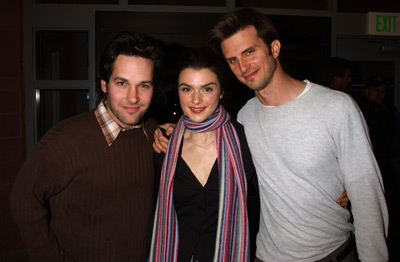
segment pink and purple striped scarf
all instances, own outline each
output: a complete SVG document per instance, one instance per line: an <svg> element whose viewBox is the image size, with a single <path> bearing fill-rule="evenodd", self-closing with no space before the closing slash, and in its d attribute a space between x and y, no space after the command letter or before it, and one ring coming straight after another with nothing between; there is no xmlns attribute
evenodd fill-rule
<svg viewBox="0 0 400 262"><path fill-rule="evenodd" d="M193 132L204 132L216 130L219 174L219 201L218 218L214 256L214 262L249 262L249 230L246 201L247 195L247 183L242 158L239 139L235 129L229 121L231 117L221 105L208 119L201 123L192 122L184 114L179 120L171 137L164 161L161 173L159 193L154 222L150 254L150 262L177 262L179 241L178 222L173 202L173 184L177 160L184 132L186 128Z"/></svg>

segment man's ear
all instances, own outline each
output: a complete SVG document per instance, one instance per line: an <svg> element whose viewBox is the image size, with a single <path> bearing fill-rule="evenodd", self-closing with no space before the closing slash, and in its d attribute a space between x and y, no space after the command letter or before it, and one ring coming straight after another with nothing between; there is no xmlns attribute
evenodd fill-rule
<svg viewBox="0 0 400 262"><path fill-rule="evenodd" d="M279 54L280 54L281 44L279 40L275 39L276 40L272 41L271 46L271 53L274 58L278 58Z"/></svg>
<svg viewBox="0 0 400 262"><path fill-rule="evenodd" d="M104 93L107 93L107 83L103 80L102 79L100 85L101 83L101 88Z"/></svg>
<svg viewBox="0 0 400 262"><path fill-rule="evenodd" d="M221 100L223 98L224 92L221 92L220 96L219 97Z"/></svg>

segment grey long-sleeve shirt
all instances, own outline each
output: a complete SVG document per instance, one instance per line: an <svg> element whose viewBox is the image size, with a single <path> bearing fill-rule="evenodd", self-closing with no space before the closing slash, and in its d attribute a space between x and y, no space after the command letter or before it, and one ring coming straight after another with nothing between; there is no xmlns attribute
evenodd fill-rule
<svg viewBox="0 0 400 262"><path fill-rule="evenodd" d="M261 104L256 97L250 100L239 112L237 120L244 125L246 135L258 176L261 206L260 228L257 238L257 256L264 261L314 261L324 257L337 248L349 237L350 231L354 230L360 259L364 261L388 261L386 242L388 223L388 213L384 197L382 179L370 145L366 124L358 108L349 95L307 82L307 86L302 95L286 104L275 107L267 107ZM338 205L334 200L346 189L352 204L354 225L348 222L350 213Z"/></svg>

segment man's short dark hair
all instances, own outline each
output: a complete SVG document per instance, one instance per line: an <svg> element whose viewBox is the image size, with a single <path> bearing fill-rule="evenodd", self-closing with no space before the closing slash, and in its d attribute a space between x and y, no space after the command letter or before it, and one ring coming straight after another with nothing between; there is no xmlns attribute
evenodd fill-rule
<svg viewBox="0 0 400 262"><path fill-rule="evenodd" d="M104 50L100 58L98 79L97 88L97 103L107 96L101 89L100 80L104 80L107 84L113 71L114 63L118 55L136 56L152 60L153 62L154 74L153 79L155 87L157 87L159 83L161 75L162 66L163 52L160 43L146 34L136 34L125 32L114 37L108 44Z"/></svg>
<svg viewBox="0 0 400 262"><path fill-rule="evenodd" d="M321 62L317 71L318 71L317 80L318 84L329 87L334 83L334 78L335 76L342 77L345 75L347 70L351 69L352 66L350 61L342 58L336 57L331 57L326 59Z"/></svg>
<svg viewBox="0 0 400 262"><path fill-rule="evenodd" d="M221 47L220 46L222 42L239 31L249 26L254 26L256 30L258 35L265 43L270 50L271 44L274 40L279 40L279 36L277 31L274 25L270 19L264 14L257 10L252 8L242 8L242 9L229 13L225 14L219 21L211 31L210 40L210 44L213 50L218 54L222 55Z"/></svg>

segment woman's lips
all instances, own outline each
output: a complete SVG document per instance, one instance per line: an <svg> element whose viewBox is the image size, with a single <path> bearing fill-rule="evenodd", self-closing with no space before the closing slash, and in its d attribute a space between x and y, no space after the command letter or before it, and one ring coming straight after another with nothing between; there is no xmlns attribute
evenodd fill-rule
<svg viewBox="0 0 400 262"><path fill-rule="evenodd" d="M194 113L200 113L204 111L205 107L198 108L190 107L190 110Z"/></svg>

